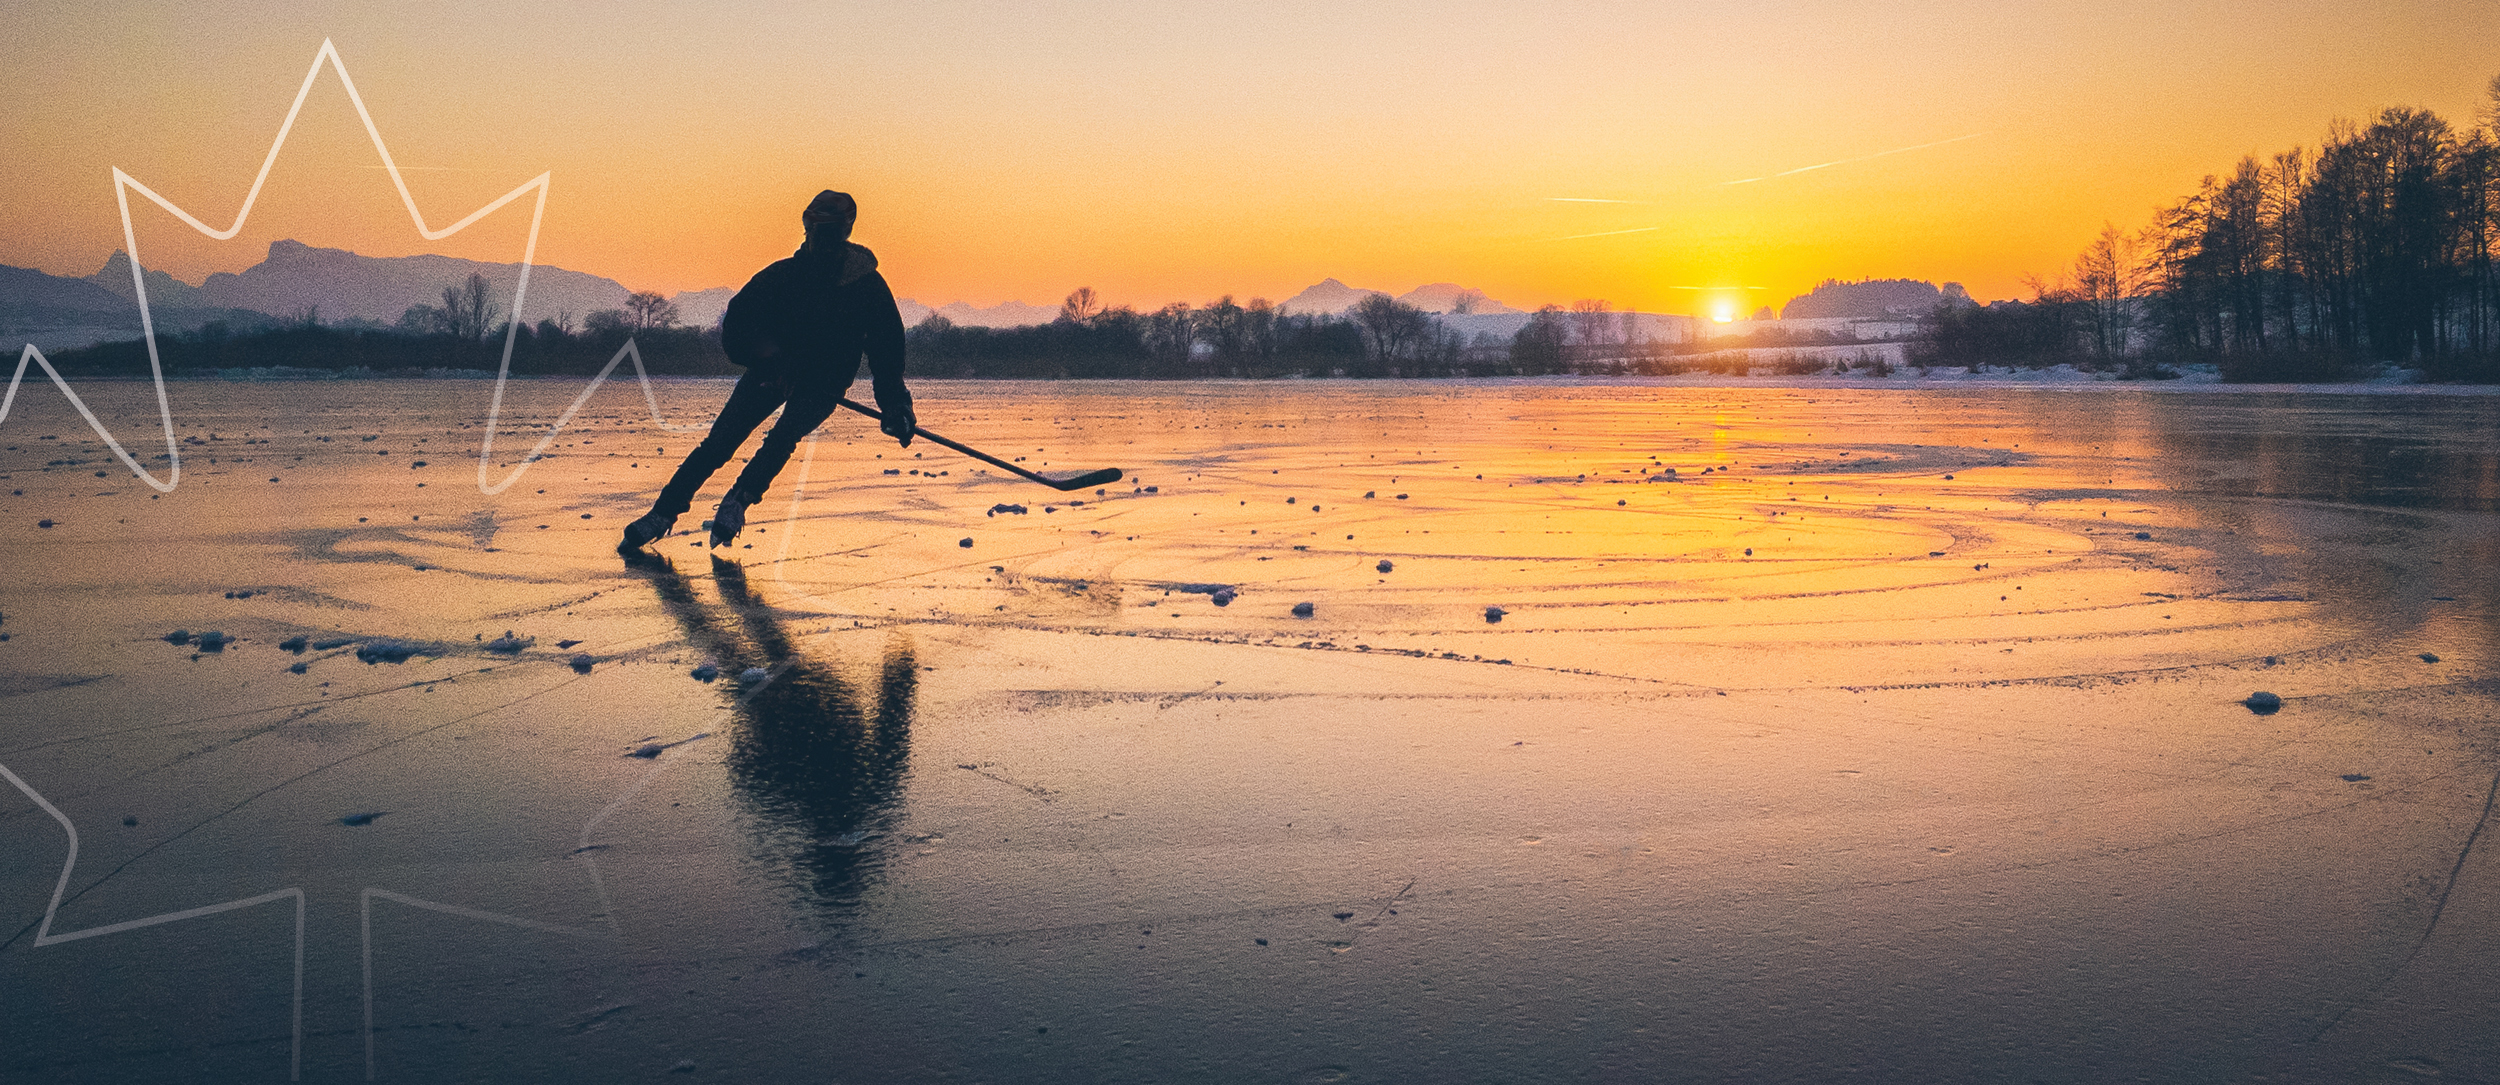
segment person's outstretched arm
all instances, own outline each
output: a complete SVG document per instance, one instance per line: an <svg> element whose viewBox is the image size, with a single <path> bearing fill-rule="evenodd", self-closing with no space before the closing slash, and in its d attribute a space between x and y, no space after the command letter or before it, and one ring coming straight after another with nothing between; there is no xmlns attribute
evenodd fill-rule
<svg viewBox="0 0 2500 1085"><path fill-rule="evenodd" d="M899 440L903 447L910 446L916 421L911 396L904 383L905 332L894 297L881 275L872 272L868 319L862 345L870 370L874 396L881 415L880 431Z"/></svg>

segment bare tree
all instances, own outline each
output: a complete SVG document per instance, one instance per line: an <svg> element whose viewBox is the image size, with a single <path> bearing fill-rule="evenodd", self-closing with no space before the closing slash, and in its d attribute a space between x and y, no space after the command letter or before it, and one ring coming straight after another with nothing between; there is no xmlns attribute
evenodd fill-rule
<svg viewBox="0 0 2500 1085"><path fill-rule="evenodd" d="M1369 337L1378 361L1392 361L1405 357L1420 344L1431 327L1429 316L1419 309L1381 293L1374 293L1367 296L1350 311L1351 318Z"/></svg>
<svg viewBox="0 0 2500 1085"><path fill-rule="evenodd" d="M495 319L500 313L492 299L492 287L485 282L485 276L471 271L466 283L442 287L442 308L433 311L443 330L464 340L481 340L485 333L495 329Z"/></svg>
<svg viewBox="0 0 2500 1085"><path fill-rule="evenodd" d="M1185 303L1174 303L1143 317L1142 342L1162 369L1161 376L1182 376L1189 360L1196 333L1197 313Z"/></svg>
<svg viewBox="0 0 2500 1085"><path fill-rule="evenodd" d="M2296 350L2301 344L2303 322L2300 310L2304 294L2296 271L2302 259L2301 232L2301 196L2307 182L2308 161L2304 151L2299 147L2273 156L2271 168L2264 175L2261 215L2267 234L2265 249L2273 262L2266 277L2270 308L2277 314L2282 337ZM2307 323L2314 328L2314 313Z"/></svg>
<svg viewBox="0 0 2500 1085"><path fill-rule="evenodd" d="M1454 315L1468 315L1474 313L1489 300L1487 296L1481 289L1465 289L1453 298L1450 311Z"/></svg>
<svg viewBox="0 0 2500 1085"><path fill-rule="evenodd" d="M1196 338L1209 346L1217 359L1224 362L1236 361L1243 352L1245 335L1244 319L1246 311L1234 301L1231 295L1225 295L1199 309Z"/></svg>
<svg viewBox="0 0 2500 1085"><path fill-rule="evenodd" d="M468 339L482 339L494 327L499 311L490 296L490 286L481 274L473 273L461 284L444 288L441 295L444 304L439 312L446 328L453 335Z"/></svg>
<svg viewBox="0 0 2500 1085"><path fill-rule="evenodd" d="M1102 312L1104 306L1091 286L1081 286L1069 294L1063 301L1059 316L1059 320L1077 323L1086 323Z"/></svg>
<svg viewBox="0 0 2500 1085"><path fill-rule="evenodd" d="M2081 303L2096 356L2105 360L2128 351L2133 300L2142 291L2145 279L2142 248L2137 239L2106 223L2102 232L2077 260L2071 294Z"/></svg>
<svg viewBox="0 0 2500 1085"><path fill-rule="evenodd" d="M2464 305L2464 345L2472 355L2489 357L2500 353L2500 207L2500 76L2495 76L2489 87L2489 97L2478 113L2482 124L2460 146L2456 159L2459 199L2456 209L2462 227L2465 288Z"/></svg>
<svg viewBox="0 0 2500 1085"><path fill-rule="evenodd" d="M674 326L680 317L678 307L662 295L655 292L637 292L629 295L625 303L625 309L635 329L643 331Z"/></svg>
<svg viewBox="0 0 2500 1085"><path fill-rule="evenodd" d="M1605 299L1580 299L1570 306L1571 325L1577 339L1592 357L1602 352L1603 348L1611 345L1614 328L1611 303Z"/></svg>
<svg viewBox="0 0 2500 1085"><path fill-rule="evenodd" d="M1262 361L1272 359L1277 353L1279 313L1264 297L1253 297L1243 310L1242 323L1244 346L1251 356Z"/></svg>

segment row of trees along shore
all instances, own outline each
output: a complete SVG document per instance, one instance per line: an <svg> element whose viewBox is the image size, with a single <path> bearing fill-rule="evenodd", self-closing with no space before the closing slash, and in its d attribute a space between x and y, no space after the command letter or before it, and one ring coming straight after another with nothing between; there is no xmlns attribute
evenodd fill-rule
<svg viewBox="0 0 2500 1085"><path fill-rule="evenodd" d="M961 326L935 314L906 331L909 370L919 376L1004 379L1439 378L1566 375L1660 375L1706 370L1743 374L1750 363L1730 346L1802 346L1857 342L1844 332L1767 328L1743 339L1702 342L1648 336L1635 313L1618 312L1604 299L1588 299L1530 314L1516 335L1461 335L1436 314L1376 293L1342 314L1288 312L1259 298L1242 305L1227 296L1200 306L1174 304L1149 312L1103 305L1092 288L1078 288L1064 301L1058 318L1046 324L1004 328ZM505 334L513 337L512 372L519 375L586 375L599 371L630 338L651 373L677 375L733 375L739 372L722 351L718 328L679 327L675 308L657 294L636 294L625 309L593 312L576 328L566 319L513 328L500 319L485 280L475 276L443 290L442 304L412 306L394 325L350 322L324 325L313 311L247 331L215 323L189 334L159 337L160 354L170 371L321 370L369 373L490 370L499 365ZM132 340L61 352L53 361L66 372L127 375L146 371L146 345ZM1823 361L1786 359L1785 372L1819 371Z"/></svg>
<svg viewBox="0 0 2500 1085"><path fill-rule="evenodd" d="M2493 78L2475 126L2462 130L2426 109L2390 108L2366 126L2338 121L2318 147L2243 158L2229 174L2205 177L2197 191L2157 211L2149 225L2132 234L2110 225L2056 280L2032 280L2032 301L1940 310L1908 357L1919 365L2042 365L2069 362L2143 375L2164 375L2179 363L2213 363L2231 381L2305 381L2350 378L2389 363L2420 370L2432 380L2500 382L2500 96L2500 77Z"/></svg>
<svg viewBox="0 0 2500 1085"><path fill-rule="evenodd" d="M1210 379L1308 376L1427 377L1486 375L1511 368L1510 341L1481 334L1471 341L1446 328L1435 315L1375 293L1343 315L1291 313L1257 297L1242 305L1228 295L1196 308L1181 302L1145 313L1126 306L1106 307L1090 287L1080 287L1064 299L1058 319L1046 324L1011 328L962 327L935 313L907 332L912 370L934 376L1042 378Z"/></svg>
<svg viewBox="0 0 2500 1085"><path fill-rule="evenodd" d="M1440 315L1374 292L1342 314L1292 312L1255 297L1243 305L1227 295L1200 306L1173 304L1148 312L1104 306L1091 288L1080 287L1063 301L1058 318L1046 324L1006 328L961 326L934 314L907 331L911 371L930 376L1053 379L1463 378L1467 377L1661 375L1710 370L1742 374L1753 361L1726 348L1748 346L1815 346L1861 342L1845 330L1763 328L1740 340L1699 341L1682 335L1650 336L1636 313L1615 311L1604 299L1587 299L1530 313L1517 333L1505 336L1479 331L1471 337L1451 327ZM1800 355L1773 363L1794 372L1821 371L1829 362Z"/></svg>

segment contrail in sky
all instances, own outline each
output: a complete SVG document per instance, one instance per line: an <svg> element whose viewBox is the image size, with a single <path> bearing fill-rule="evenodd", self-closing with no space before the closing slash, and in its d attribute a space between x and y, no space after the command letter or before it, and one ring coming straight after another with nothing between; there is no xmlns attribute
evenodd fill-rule
<svg viewBox="0 0 2500 1085"><path fill-rule="evenodd" d="M1721 182L1722 186L1746 184L1818 170L1840 165L1856 163L1897 154L1926 149L1976 138L1987 133L1981 132L1923 144L1889 150L1868 155L1816 164L1762 176Z"/></svg>
<svg viewBox="0 0 2500 1085"><path fill-rule="evenodd" d="M1654 231L1662 228L1658 226L1651 226L1630 229L1573 235L1549 239L1555 241L1619 235Z"/></svg>
<svg viewBox="0 0 2500 1085"><path fill-rule="evenodd" d="M1594 198L1558 197L1547 197L1548 202L1569 202L1611 204L1646 204L1648 201L1635 201L1616 199Z"/></svg>

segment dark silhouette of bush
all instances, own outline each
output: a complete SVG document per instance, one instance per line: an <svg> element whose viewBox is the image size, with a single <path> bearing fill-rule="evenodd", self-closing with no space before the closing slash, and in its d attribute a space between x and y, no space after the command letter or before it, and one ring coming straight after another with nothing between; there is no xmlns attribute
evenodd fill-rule
<svg viewBox="0 0 2500 1085"><path fill-rule="evenodd" d="M378 375L435 370L495 371L501 365L504 344L501 334L478 339L446 332L414 334L398 330L296 324L238 334L216 321L190 334L157 336L158 352L168 374L200 374L232 369L281 368L322 371L358 371ZM568 334L545 322L512 330L512 374L590 376L604 367L627 342L622 332ZM739 371L720 349L717 330L657 328L632 334L647 371L664 375L736 375ZM104 376L145 376L149 371L146 341L129 340L64 351L51 360L65 373Z"/></svg>
<svg viewBox="0 0 2500 1085"><path fill-rule="evenodd" d="M1926 318L1921 336L1908 345L1904 356L1907 364L1920 367L1944 366L1967 367L1998 365L2013 367L2044 367L2077 361L2074 315L2069 305L2049 297L2034 302L2004 301L1984 307L1939 307Z"/></svg>

